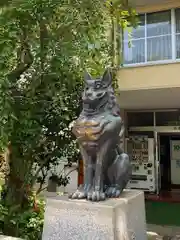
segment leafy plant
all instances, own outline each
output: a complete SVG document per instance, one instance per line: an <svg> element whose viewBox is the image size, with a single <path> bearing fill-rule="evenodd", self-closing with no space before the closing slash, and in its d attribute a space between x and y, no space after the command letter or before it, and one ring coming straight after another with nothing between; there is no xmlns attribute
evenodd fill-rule
<svg viewBox="0 0 180 240"><path fill-rule="evenodd" d="M13 235L17 237L19 237L26 240L38 240L42 239L42 233L44 221L44 210L45 204L44 200L40 199L38 199L34 196L30 198L29 199L28 204L22 213L19 208L13 209L13 205L12 207L6 205L5 201L1 200L0 205L0 232L3 233L7 231L13 231ZM6 223L8 219L8 230Z"/></svg>
<svg viewBox="0 0 180 240"><path fill-rule="evenodd" d="M57 183L58 186L65 186L69 183L70 177L66 176L64 177L61 175L59 176L55 174L54 174L50 176L49 180L53 181L51 182Z"/></svg>

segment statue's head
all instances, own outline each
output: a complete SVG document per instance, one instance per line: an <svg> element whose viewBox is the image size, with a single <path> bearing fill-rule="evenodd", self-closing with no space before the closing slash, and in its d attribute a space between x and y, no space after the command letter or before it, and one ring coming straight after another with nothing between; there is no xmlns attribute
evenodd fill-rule
<svg viewBox="0 0 180 240"><path fill-rule="evenodd" d="M83 102L87 107L88 108L94 110L100 105L108 101L108 90L111 86L112 81L112 77L110 71L108 70L106 70L102 77L99 79L92 79L92 78L89 73L86 72L84 82L85 80L85 85L82 97Z"/></svg>

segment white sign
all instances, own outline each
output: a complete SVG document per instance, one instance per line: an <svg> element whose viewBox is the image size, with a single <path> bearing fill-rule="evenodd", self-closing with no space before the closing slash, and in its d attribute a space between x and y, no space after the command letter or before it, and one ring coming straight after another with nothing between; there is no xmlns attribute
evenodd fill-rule
<svg viewBox="0 0 180 240"><path fill-rule="evenodd" d="M171 160L176 160L180 159L180 141L178 140L171 140Z"/></svg>

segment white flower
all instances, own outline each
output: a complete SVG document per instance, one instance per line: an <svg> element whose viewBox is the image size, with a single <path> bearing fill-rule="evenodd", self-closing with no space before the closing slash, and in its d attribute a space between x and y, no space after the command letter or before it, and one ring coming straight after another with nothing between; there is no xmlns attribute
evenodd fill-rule
<svg viewBox="0 0 180 240"><path fill-rule="evenodd" d="M75 120L73 121L69 124L69 129L72 129L75 123Z"/></svg>
<svg viewBox="0 0 180 240"><path fill-rule="evenodd" d="M65 134L63 130L60 130L58 134L60 136L64 136L64 134Z"/></svg>

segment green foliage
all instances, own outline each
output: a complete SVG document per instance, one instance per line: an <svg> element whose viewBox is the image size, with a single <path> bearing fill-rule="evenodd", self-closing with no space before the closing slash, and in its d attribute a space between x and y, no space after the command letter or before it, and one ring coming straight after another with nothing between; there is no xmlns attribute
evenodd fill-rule
<svg viewBox="0 0 180 240"><path fill-rule="evenodd" d="M62 175L58 176L59 175L52 174L52 176L48 179L55 183L59 186L67 186L68 182L69 184L70 177L67 176L63 177Z"/></svg>
<svg viewBox="0 0 180 240"><path fill-rule="evenodd" d="M0 233L8 232L12 234L12 232L14 236L19 237L26 240L41 240L42 238L42 234L44 219L44 210L45 204L44 200L40 199L36 199L34 196L29 199L29 203L23 211L23 212L18 209L13 209L13 206L10 207L6 205L4 201L2 200L1 199L0 206ZM8 223L8 227L6 224L7 220L9 220Z"/></svg>
<svg viewBox="0 0 180 240"><path fill-rule="evenodd" d="M88 46L96 44L97 39L99 40L105 30L103 26L104 15L101 9L102 5L100 1L90 0L68 1L38 0L12 0L1 5L0 14L0 52L1 56L0 63L0 146L2 150L9 144L10 148L10 154L9 158L10 166L10 173L7 177L7 184L3 199L6 204L2 205L2 223L1 228L3 233L30 239L39 239L37 235L41 231L36 224L42 221L29 205L29 196L31 196L32 187L37 180L40 173L47 173L54 164L57 164L62 157L66 157L71 160L74 158L77 152L76 144L71 133L70 123L79 116L82 84L82 73L86 67L89 69L94 69L98 62L94 64L93 56L98 54L102 64L105 58L101 55L103 46L99 46L101 51L96 51ZM28 221L32 222L36 225L27 225Z"/></svg>
<svg viewBox="0 0 180 240"><path fill-rule="evenodd" d="M1 62L0 66L1 76L0 91L1 95L0 100L1 105L0 110L1 115L0 119L1 127L0 141L2 149L9 141L12 145L13 157L14 162L18 159L20 168L16 170L21 181L29 184L31 180L32 171L27 171L33 168L35 162L40 166L48 169L62 157L72 143L73 137L69 128L69 124L76 118L79 112L81 85L81 73L85 66L84 61L88 56L89 52L87 49L89 41L94 42L92 37L95 32L99 33L100 27L93 29L92 26L99 17L101 12L96 10L100 7L99 3L94 4L94 1L84 1L82 6L82 1L71 2L67 6L66 1L22 1L11 1L8 6L4 7L1 12L0 17L1 28L0 41ZM14 68L18 67L19 61L15 55L22 54L22 41L26 41L33 56L33 62L30 68L25 71L17 78L10 75ZM74 141L72 155L76 154L76 143ZM91 10L91 15L85 10L87 3Z"/></svg>
<svg viewBox="0 0 180 240"><path fill-rule="evenodd" d="M5 7L1 8L0 21L0 51L1 55L0 66L0 127L0 142L2 149L10 141L14 146L14 153L18 148L17 157L25 159L27 168L31 168L31 162L37 162L42 166L45 161L50 168L49 161L53 162L60 159L68 149L73 139L69 125L78 115L79 111L82 82L82 73L85 68L93 75L100 76L106 67L111 65L110 47L107 35L107 30L111 25L111 17L113 13L114 18L119 17L119 22L122 27L129 26L130 17L134 18L136 12L128 10L124 10L120 1L114 1L111 7L109 0L104 6L104 2L92 0L78 1L68 1L40 0L30 0L26 1L22 0L10 0ZM22 41L28 43L33 58L33 62L32 66L21 74L20 79L13 79L8 77L14 67L18 65L18 60L17 55L22 52ZM76 154L76 144L74 141L71 155ZM22 40L23 34L25 39Z"/></svg>

